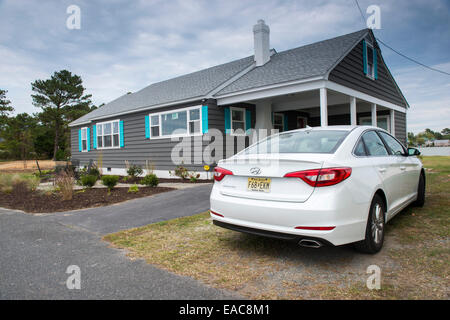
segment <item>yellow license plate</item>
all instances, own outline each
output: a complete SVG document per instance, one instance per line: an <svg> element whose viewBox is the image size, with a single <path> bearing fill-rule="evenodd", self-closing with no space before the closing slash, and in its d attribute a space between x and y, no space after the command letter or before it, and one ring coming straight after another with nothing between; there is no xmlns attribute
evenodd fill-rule
<svg viewBox="0 0 450 320"><path fill-rule="evenodd" d="M266 192L270 192L270 188L271 180L270 178L248 178L247 190L251 191Z"/></svg>

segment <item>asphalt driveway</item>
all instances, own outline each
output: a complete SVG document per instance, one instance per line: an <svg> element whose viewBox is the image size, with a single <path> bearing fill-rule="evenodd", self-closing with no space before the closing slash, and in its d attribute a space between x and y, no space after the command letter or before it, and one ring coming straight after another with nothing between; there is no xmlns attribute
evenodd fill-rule
<svg viewBox="0 0 450 320"><path fill-rule="evenodd" d="M147 264L140 260L133 261L127 258L124 252L110 247L100 239L102 235L120 230L178 217L190 215L207 210L209 206L210 185L173 191L112 206L39 216L35 216L0 208L0 299L221 299L240 298L233 294L208 287L193 279L172 274ZM69 265L78 265L81 271L81 289L67 290L66 281L70 275L65 273Z"/></svg>

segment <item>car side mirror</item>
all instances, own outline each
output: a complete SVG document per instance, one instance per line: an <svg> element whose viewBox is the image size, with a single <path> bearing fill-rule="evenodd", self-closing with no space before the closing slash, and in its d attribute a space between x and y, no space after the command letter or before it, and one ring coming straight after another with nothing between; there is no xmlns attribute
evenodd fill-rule
<svg viewBox="0 0 450 320"><path fill-rule="evenodd" d="M408 156L417 156L421 154L419 150L416 148L408 148Z"/></svg>

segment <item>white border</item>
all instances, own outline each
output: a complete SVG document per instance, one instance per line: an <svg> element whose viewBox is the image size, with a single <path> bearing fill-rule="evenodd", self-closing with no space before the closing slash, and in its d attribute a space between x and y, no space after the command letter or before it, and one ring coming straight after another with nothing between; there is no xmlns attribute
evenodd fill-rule
<svg viewBox="0 0 450 320"><path fill-rule="evenodd" d="M114 122L118 122L118 128L119 142L119 146L104 147L104 139L102 138L102 147L99 147L98 144L98 139L96 142L96 149L99 150L118 149L120 149L121 134L120 129L120 119L113 119L115 120L111 120L102 122L95 123L96 126L102 125L104 124L111 123L111 144L113 144L113 134L114 136L113 124ZM96 133L94 139L97 139L98 135L98 128L96 128ZM105 137L104 136L104 128L102 128L102 137Z"/></svg>
<svg viewBox="0 0 450 320"><path fill-rule="evenodd" d="M246 110L245 108L237 107L230 107L230 135L233 136L246 136L247 134L245 129L246 125ZM240 111L244 112L243 113L244 133L240 134L234 132L233 125L233 121L232 116L233 110ZM239 122L241 121L236 121Z"/></svg>

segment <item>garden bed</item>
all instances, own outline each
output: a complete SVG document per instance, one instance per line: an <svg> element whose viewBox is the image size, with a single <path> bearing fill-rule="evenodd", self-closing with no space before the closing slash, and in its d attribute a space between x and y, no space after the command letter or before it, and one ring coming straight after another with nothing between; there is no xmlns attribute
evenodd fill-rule
<svg viewBox="0 0 450 320"><path fill-rule="evenodd" d="M72 200L63 200L60 193L37 191L20 194L14 192L10 193L0 192L0 207L12 209L22 210L29 213L46 213L66 211L94 207L104 206L129 200L153 195L164 192L170 191L176 189L165 187L140 187L138 192L128 192L128 188L114 188L109 194L107 188L96 188L80 190L74 192Z"/></svg>
<svg viewBox="0 0 450 320"><path fill-rule="evenodd" d="M191 184L196 183L194 184L203 183L211 183L214 181L212 180L200 180L200 179L195 182L191 182L189 179L171 178L158 178L160 184L161 183L189 183ZM132 177L120 176L119 179L119 183L135 184L139 184L142 179L142 177Z"/></svg>

